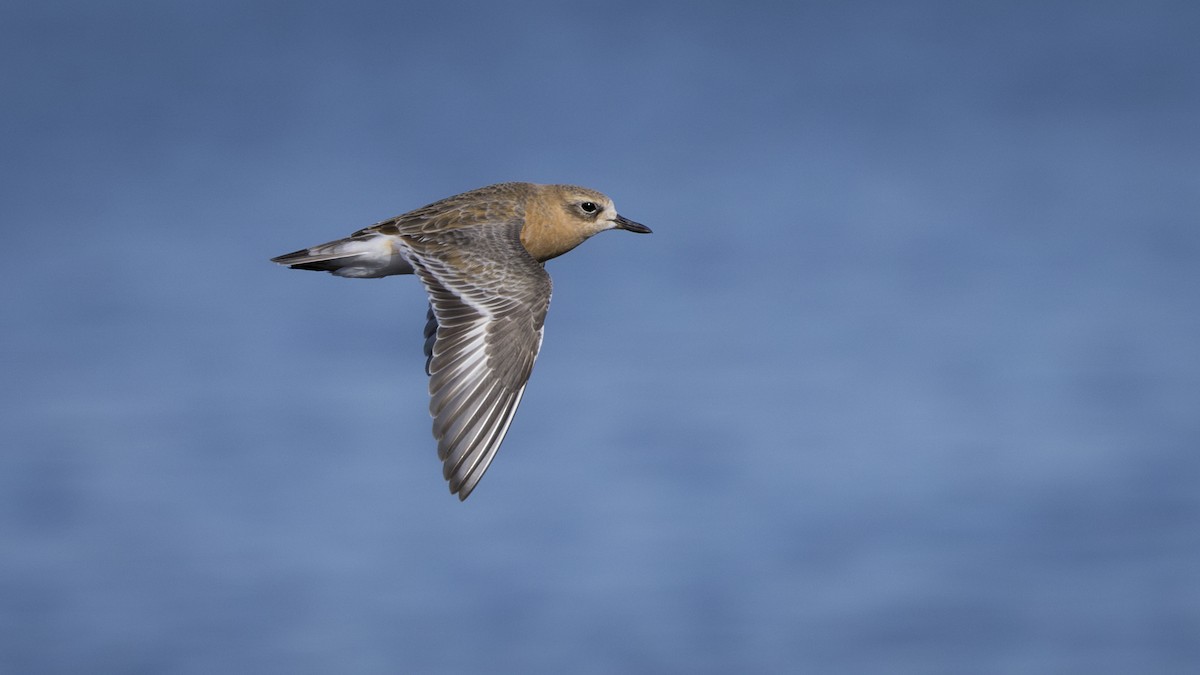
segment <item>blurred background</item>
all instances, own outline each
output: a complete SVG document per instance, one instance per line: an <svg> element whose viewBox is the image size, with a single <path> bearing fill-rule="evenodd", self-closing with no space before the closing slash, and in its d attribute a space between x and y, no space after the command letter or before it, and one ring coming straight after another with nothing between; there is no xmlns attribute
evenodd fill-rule
<svg viewBox="0 0 1200 675"><path fill-rule="evenodd" d="M607 2L214 2L7 2L0 12L0 209L4 238L0 390L0 671L7 673L734 673L1198 673L1200 662L1200 12L1193 2ZM415 279L350 280L274 267L268 257L331 239L453 193L506 180L579 183L608 192L624 215L655 228L650 237L608 232L548 265L556 286L539 363L499 458L466 504L447 493L431 436L421 344L426 300Z"/></svg>

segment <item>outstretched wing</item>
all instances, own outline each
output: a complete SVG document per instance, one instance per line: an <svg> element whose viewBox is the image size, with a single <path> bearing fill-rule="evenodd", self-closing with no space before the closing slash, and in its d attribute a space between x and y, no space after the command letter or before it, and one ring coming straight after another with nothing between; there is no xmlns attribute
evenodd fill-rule
<svg viewBox="0 0 1200 675"><path fill-rule="evenodd" d="M551 296L551 282L542 265L533 259L519 242L521 219L513 218L507 221L464 229L398 233L408 258L429 294L431 315L426 337L433 432L451 492L466 500L490 464L507 431L523 393L542 340L544 320Z"/></svg>

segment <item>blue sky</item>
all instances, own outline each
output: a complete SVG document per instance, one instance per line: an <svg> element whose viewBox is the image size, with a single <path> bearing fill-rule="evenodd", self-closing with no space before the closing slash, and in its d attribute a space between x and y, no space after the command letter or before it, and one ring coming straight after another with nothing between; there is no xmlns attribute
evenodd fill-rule
<svg viewBox="0 0 1200 675"><path fill-rule="evenodd" d="M1199 12L1189 3L440 3L27 3L0 9L0 204L8 250L0 299L5 318L0 469L0 670L15 672L740 672L1192 672L1200 662L1200 550L1193 531L1200 509L1200 312ZM266 260L475 186L509 180L579 183L605 191L653 236L606 233L547 266L556 283L543 350L519 413L492 469L466 504L447 495L429 434L421 342L426 301L414 279L350 280L280 269Z"/></svg>

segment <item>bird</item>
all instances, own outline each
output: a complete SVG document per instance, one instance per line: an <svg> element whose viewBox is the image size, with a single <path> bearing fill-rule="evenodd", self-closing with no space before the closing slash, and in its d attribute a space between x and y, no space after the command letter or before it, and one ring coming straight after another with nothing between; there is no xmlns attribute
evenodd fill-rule
<svg viewBox="0 0 1200 675"><path fill-rule="evenodd" d="M414 273L429 296L424 345L433 434L449 490L462 501L469 496L491 464L517 410L541 346L553 284L543 264L571 250L598 232L615 229L646 234L652 229L619 215L611 199L601 192L572 184L500 183L457 194L359 230L345 238L274 257L271 261L292 269L323 271L345 278L376 278Z"/></svg>

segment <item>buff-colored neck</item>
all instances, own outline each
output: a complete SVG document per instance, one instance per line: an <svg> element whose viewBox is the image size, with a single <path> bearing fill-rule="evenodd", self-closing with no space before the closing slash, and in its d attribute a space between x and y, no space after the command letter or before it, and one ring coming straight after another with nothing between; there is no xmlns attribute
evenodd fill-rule
<svg viewBox="0 0 1200 675"><path fill-rule="evenodd" d="M583 242L590 233L583 230L563 209L558 200L549 198L545 193L546 186L537 186L539 189L530 196L525 205L525 223L521 232L521 242L529 253L538 261L542 262L566 253Z"/></svg>

